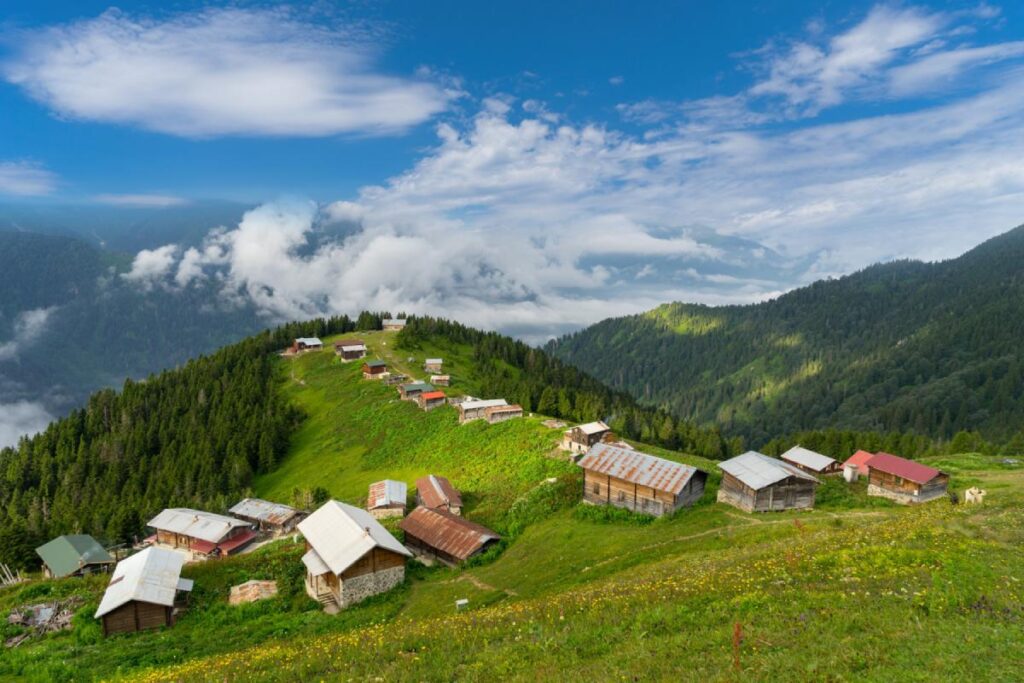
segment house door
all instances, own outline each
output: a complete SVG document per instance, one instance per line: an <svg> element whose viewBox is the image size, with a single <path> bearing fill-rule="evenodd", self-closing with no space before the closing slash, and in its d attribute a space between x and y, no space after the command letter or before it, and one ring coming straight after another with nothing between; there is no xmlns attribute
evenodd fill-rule
<svg viewBox="0 0 1024 683"><path fill-rule="evenodd" d="M786 508L790 508L794 506L796 501L796 496L795 491L793 487L788 487L785 489L784 500L784 504Z"/></svg>

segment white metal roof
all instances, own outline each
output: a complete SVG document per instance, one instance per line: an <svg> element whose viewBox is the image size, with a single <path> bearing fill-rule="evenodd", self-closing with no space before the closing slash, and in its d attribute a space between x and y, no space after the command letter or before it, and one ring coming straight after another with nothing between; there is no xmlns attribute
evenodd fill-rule
<svg viewBox="0 0 1024 683"><path fill-rule="evenodd" d="M359 344L357 345L344 345L340 347L343 352L350 352L367 351L365 344Z"/></svg>
<svg viewBox="0 0 1024 683"><path fill-rule="evenodd" d="M158 530L168 531L215 543L220 542L233 529L237 527L248 527L249 523L235 518L208 512L184 508L172 508L164 510L150 521L147 525Z"/></svg>
<svg viewBox="0 0 1024 683"><path fill-rule="evenodd" d="M368 504L368 508L385 507L394 504L406 505L408 493L408 488L405 482L387 479L370 485L369 489L370 497Z"/></svg>
<svg viewBox="0 0 1024 683"><path fill-rule="evenodd" d="M443 364L443 359L439 358L429 358L425 359L425 364L439 364L437 365Z"/></svg>
<svg viewBox="0 0 1024 683"><path fill-rule="evenodd" d="M406 556L411 556L410 552L396 539L367 511L331 499L299 524L298 528L322 562L335 574L340 574L376 546ZM310 563L304 558L307 568Z"/></svg>
<svg viewBox="0 0 1024 683"><path fill-rule="evenodd" d="M330 572L330 568L325 564L323 560L314 549L310 549L301 558L303 563L307 568L312 576L319 576Z"/></svg>
<svg viewBox="0 0 1024 683"><path fill-rule="evenodd" d="M719 468L754 489L758 490L791 476L817 482L817 479L790 464L754 451L750 451L720 463Z"/></svg>
<svg viewBox="0 0 1024 683"><path fill-rule="evenodd" d="M180 579L180 572L185 560L184 555L178 552L155 547L150 547L118 563L95 615L97 619L131 601L138 601L167 606L173 606L176 590L192 590L192 581Z"/></svg>
<svg viewBox="0 0 1024 683"><path fill-rule="evenodd" d="M307 338L297 338L296 342L304 344L308 346L323 346L322 342L319 338L313 337Z"/></svg>
<svg viewBox="0 0 1024 683"><path fill-rule="evenodd" d="M602 421L597 421L579 425L576 428L580 429L584 434L591 435L606 431L610 431L610 427Z"/></svg>
<svg viewBox="0 0 1024 683"><path fill-rule="evenodd" d="M399 325L403 326L407 323L405 319L383 319L383 325Z"/></svg>
<svg viewBox="0 0 1024 683"><path fill-rule="evenodd" d="M798 464L819 472L823 471L828 467L838 462L832 458L797 445L787 451L780 456L781 459Z"/></svg>
<svg viewBox="0 0 1024 683"><path fill-rule="evenodd" d="M504 406L509 405L505 399L490 399L488 400L483 400L467 401L458 405L464 410L470 410L483 409L493 407Z"/></svg>

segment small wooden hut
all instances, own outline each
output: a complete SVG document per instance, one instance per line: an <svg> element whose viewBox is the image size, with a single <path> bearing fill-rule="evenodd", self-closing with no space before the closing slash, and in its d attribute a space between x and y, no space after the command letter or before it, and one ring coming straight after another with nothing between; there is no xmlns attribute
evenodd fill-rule
<svg viewBox="0 0 1024 683"><path fill-rule="evenodd" d="M405 515L408 492L406 482L391 480L384 480L373 483L369 486L367 502L367 511L376 518L401 517Z"/></svg>
<svg viewBox="0 0 1024 683"><path fill-rule="evenodd" d="M484 419L490 424L494 424L517 418L522 418L524 413L522 406L515 404L510 405L496 406L485 409L484 414Z"/></svg>
<svg viewBox="0 0 1024 683"><path fill-rule="evenodd" d="M363 379L382 379L388 376L387 364L381 360L370 360L365 362L364 363L362 369Z"/></svg>
<svg viewBox="0 0 1024 683"><path fill-rule="evenodd" d="M406 324L406 319L386 319L382 321L382 329L385 331L399 331L405 328Z"/></svg>
<svg viewBox="0 0 1024 683"><path fill-rule="evenodd" d="M415 401L423 393L434 392L434 387L428 383L424 382L411 382L399 386L398 391L402 400L410 400Z"/></svg>
<svg viewBox="0 0 1024 683"><path fill-rule="evenodd" d="M718 500L748 512L778 511L792 509L813 508L818 480L813 476L786 462L769 457L755 451L750 451L718 464L723 476L718 495Z"/></svg>
<svg viewBox="0 0 1024 683"><path fill-rule="evenodd" d="M115 566L115 559L90 535L62 535L37 548L36 552L42 560L44 573L47 578L62 578L72 576L82 576L98 572L108 572Z"/></svg>
<svg viewBox="0 0 1024 683"><path fill-rule="evenodd" d="M906 505L927 502L947 495L949 475L935 468L880 451L867 461L868 475L868 495L884 497Z"/></svg>
<svg viewBox="0 0 1024 683"><path fill-rule="evenodd" d="M335 354L345 362L361 359L365 357L367 353L367 349L364 342L358 339L344 339L334 343Z"/></svg>
<svg viewBox="0 0 1024 683"><path fill-rule="evenodd" d="M308 338L296 338L293 342L291 349L292 353L299 353L309 351L323 350L323 343L319 338L313 337Z"/></svg>
<svg viewBox="0 0 1024 683"><path fill-rule="evenodd" d="M434 374L430 376L430 383L436 386L441 386L446 387L450 386L451 379L449 374Z"/></svg>
<svg viewBox="0 0 1024 683"><path fill-rule="evenodd" d="M788 450L780 456L780 459L812 475L825 476L842 474L842 465L834 459L824 455L797 445Z"/></svg>
<svg viewBox="0 0 1024 683"><path fill-rule="evenodd" d="M694 467L633 450L599 442L577 462L584 472L583 502L599 505L609 505L625 508L635 512L657 516L672 513L699 500L703 494L708 474Z"/></svg>
<svg viewBox="0 0 1024 683"><path fill-rule="evenodd" d="M415 398L420 408L428 412L438 407L441 407L447 404L447 397L443 391L438 390L434 391L427 391L421 393Z"/></svg>
<svg viewBox="0 0 1024 683"><path fill-rule="evenodd" d="M594 445L599 443L607 436L611 437L611 428L601 420L575 426L565 431L563 437L561 445L561 449L582 455L587 453Z"/></svg>
<svg viewBox="0 0 1024 683"><path fill-rule="evenodd" d="M237 518L250 523L261 531L277 535L291 533L300 520L304 517L304 513L290 506L255 498L246 498L229 509L230 513Z"/></svg>
<svg viewBox="0 0 1024 683"><path fill-rule="evenodd" d="M424 371L432 373L441 373L443 370L443 359L439 358L426 358L424 364Z"/></svg>
<svg viewBox="0 0 1024 683"><path fill-rule="evenodd" d="M149 547L117 564L105 593L95 614L95 618L101 619L104 636L116 633L133 632L173 625L176 614L184 604L183 597L192 590L193 581L179 577L185 559L182 553L155 547Z"/></svg>
<svg viewBox="0 0 1024 683"><path fill-rule="evenodd" d="M483 526L469 521L443 510L418 507L399 524L404 532L406 545L419 555L434 558L450 566L455 566L483 552L502 538L498 534Z"/></svg>
<svg viewBox="0 0 1024 683"><path fill-rule="evenodd" d="M460 425L478 419L486 419L486 410L489 408L509 405L505 399L474 400L462 401L456 405L459 412Z"/></svg>
<svg viewBox="0 0 1024 683"><path fill-rule="evenodd" d="M418 479L415 483L417 489L416 504L430 509L441 509L456 515L460 515L462 506L461 494L445 476L429 475Z"/></svg>

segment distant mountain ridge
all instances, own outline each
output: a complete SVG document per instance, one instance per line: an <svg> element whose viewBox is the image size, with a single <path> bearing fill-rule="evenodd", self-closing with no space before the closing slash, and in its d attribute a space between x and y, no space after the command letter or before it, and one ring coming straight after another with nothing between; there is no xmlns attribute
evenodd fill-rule
<svg viewBox="0 0 1024 683"><path fill-rule="evenodd" d="M843 278L818 282L757 305L712 307L674 302L642 314L606 320L550 343L547 350L617 388L628 391L644 402L664 407L681 418L719 425L726 434L740 433L755 444L784 433L810 429L836 428L870 431L907 431L945 440L961 430L977 430L991 440L1007 440L1024 428L1024 373L1020 359L1024 334L1024 225L988 241L957 258L937 263L901 261L875 265Z"/></svg>

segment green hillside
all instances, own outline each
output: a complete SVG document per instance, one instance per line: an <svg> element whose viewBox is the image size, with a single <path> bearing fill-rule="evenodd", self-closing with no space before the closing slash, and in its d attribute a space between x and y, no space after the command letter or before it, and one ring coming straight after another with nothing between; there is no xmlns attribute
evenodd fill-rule
<svg viewBox="0 0 1024 683"><path fill-rule="evenodd" d="M683 419L720 426L726 434L741 434L754 446L786 433L833 428L860 431L909 433L947 441L962 430L975 430L988 440L1005 443L1024 430L1024 369L1020 355L1024 328L1024 232L1023 226L994 239L953 260L929 264L905 261L873 266L847 277L819 282L758 305L714 307L675 303L638 315L607 320L550 344L549 350L618 389L628 391L645 403L666 408Z"/></svg>
<svg viewBox="0 0 1024 683"><path fill-rule="evenodd" d="M386 475L409 481L428 472L446 475L467 494L464 515L504 534L503 547L459 570L411 564L404 586L330 617L302 592L302 547L287 539L239 557L187 567L184 575L197 581L191 608L172 629L103 639L92 615L104 588L105 579L38 581L0 590L0 618L17 606L58 598L78 598L73 629L26 642L0 655L0 677L55 680L129 679L134 680L533 680L583 676L598 680L681 678L685 680L926 680L969 673L981 680L1012 680L1017 671L1024 589L1024 467L987 456L962 455L934 462L952 474L954 489L981 483L990 493L983 507L954 507L942 500L914 510L866 497L863 484L824 483L815 511L750 515L714 502L718 476L711 461L650 446L644 449L710 470L706 496L693 508L657 521L577 504L581 483L577 470L554 448L561 430L545 428L539 415L495 425L459 425L451 407L424 413L379 383L361 380L357 363L345 364L324 352L271 360L281 396L306 415L280 462L252 479L252 492L286 502L324 488L330 496L361 505L369 482ZM492 374L474 360L478 350L447 338L420 338L417 349L397 349L395 335L360 332L375 354L416 376L424 356L442 355L454 380L449 393L479 393ZM227 606L228 586L264 577L279 580L280 597L242 607ZM742 627L738 672L734 670L733 628ZM471 608L456 615L453 601L468 597ZM2 621L5 639L19 632Z"/></svg>

